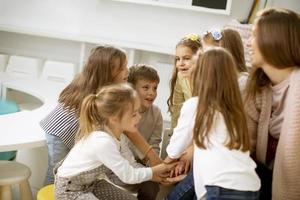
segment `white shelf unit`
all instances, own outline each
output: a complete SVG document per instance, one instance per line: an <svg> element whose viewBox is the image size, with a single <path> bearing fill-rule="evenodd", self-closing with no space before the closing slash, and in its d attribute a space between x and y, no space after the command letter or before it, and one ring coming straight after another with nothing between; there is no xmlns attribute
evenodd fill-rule
<svg viewBox="0 0 300 200"><path fill-rule="evenodd" d="M16 32L0 31L0 54L25 56L37 58L44 60L51 60L74 63L78 66L77 71L81 71L85 63L91 49L99 44L106 44L98 39L95 43L89 41L74 39L74 40L63 38L57 38L58 36L53 36L53 34L39 35L41 33L34 33L30 34L26 31ZM173 68L172 64L173 62L173 57L169 54L131 48L127 46L122 46L115 44L119 47L122 48L126 51L128 60L128 66L139 63L143 63L151 65L157 70L160 76L161 80L158 91L158 95L155 104L159 106L162 111L163 117L165 121L170 121L169 113L167 113L167 103L166 103L169 93L169 82Z"/></svg>

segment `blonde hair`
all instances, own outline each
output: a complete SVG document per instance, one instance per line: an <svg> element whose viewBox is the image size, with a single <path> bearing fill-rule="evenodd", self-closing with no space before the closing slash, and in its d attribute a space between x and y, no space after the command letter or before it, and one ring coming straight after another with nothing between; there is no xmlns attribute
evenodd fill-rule
<svg viewBox="0 0 300 200"><path fill-rule="evenodd" d="M117 84L103 87L97 94L91 94L84 98L81 109L79 120L79 130L76 136L76 141L77 141L89 135L92 131L99 130L104 130L104 127L107 125L109 117L116 116L120 119L124 116L123 115L128 108L128 107L134 109L135 104L138 100L137 94L133 88L128 84Z"/></svg>
<svg viewBox="0 0 300 200"><path fill-rule="evenodd" d="M196 54L199 49L202 49L203 45L202 47L201 37L199 35L193 34L189 34L183 38L177 43L176 48L177 48L180 46L182 46L190 48L193 53ZM174 59L174 67L172 75L170 82L170 95L167 101L168 109L168 111L172 113L171 107L173 106L173 100L175 84L176 84L178 70L176 66L176 59ZM196 36L198 37L195 37Z"/></svg>
<svg viewBox="0 0 300 200"><path fill-rule="evenodd" d="M229 135L228 139L225 145L230 149L240 149L243 151L249 150L250 144L246 120L241 96L237 80L236 66L231 54L223 48L217 47L204 52L198 59L194 79L195 86L193 94L198 97L197 115L196 116L194 129L193 131L194 135L193 137L195 142L198 147L206 149L205 143L205 139L209 140L209 135L214 123L216 112L220 112L223 116Z"/></svg>
<svg viewBox="0 0 300 200"><path fill-rule="evenodd" d="M299 14L287 9L270 8L264 10L259 13L255 23L256 29L256 40L258 48L264 60L269 64L277 68L288 68L294 66L300 68L300 18ZM249 77L246 89L247 99L250 97L254 97L256 94L261 92L263 88L270 84L270 80L261 68L253 67Z"/></svg>
<svg viewBox="0 0 300 200"><path fill-rule="evenodd" d="M90 94L95 93L103 86L108 85L114 82L114 79L121 70L124 65L126 61L126 55L124 51L120 49L116 48L112 46L105 45L103 46L98 46L92 49L90 55L86 64L82 72L76 76L73 80L61 93L58 101L63 104L63 106L69 109L75 109L78 116L80 112L80 108L83 98Z"/></svg>
<svg viewBox="0 0 300 200"><path fill-rule="evenodd" d="M212 34L213 33L207 32L208 33L203 36L203 41L208 44L215 46L219 46L224 48L229 51L232 55L236 64L236 65L238 72L247 72L247 66L246 68L244 49L242 40L240 34L235 30L228 28L221 31L220 30L221 37L219 40L215 40Z"/></svg>

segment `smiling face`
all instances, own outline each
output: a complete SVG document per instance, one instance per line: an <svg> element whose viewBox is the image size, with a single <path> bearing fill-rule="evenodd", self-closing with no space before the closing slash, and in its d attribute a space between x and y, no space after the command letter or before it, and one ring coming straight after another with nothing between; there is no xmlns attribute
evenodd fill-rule
<svg viewBox="0 0 300 200"><path fill-rule="evenodd" d="M120 120L120 125L122 130L124 131L133 132L137 132L138 130L138 124L140 120L141 116L140 117L139 110L140 104L139 100L136 100L135 105L134 103L133 109L131 104L126 107L131 108L126 110L123 114L123 115Z"/></svg>
<svg viewBox="0 0 300 200"><path fill-rule="evenodd" d="M250 51L252 66L255 67L263 67L264 63L264 60L258 46L256 35L256 28L255 26L252 32L252 35L249 42L248 40L248 42L247 46L249 46L251 47L251 51Z"/></svg>
<svg viewBox="0 0 300 200"><path fill-rule="evenodd" d="M194 52L188 47L182 45L178 45L180 46L177 46L175 54L175 65L178 71L185 77L189 77L191 74L191 61L194 54Z"/></svg>
<svg viewBox="0 0 300 200"><path fill-rule="evenodd" d="M158 83L157 81L152 81L144 79L139 79L135 84L135 88L139 96L141 104L141 109L143 110L149 108L153 103L157 95L157 91Z"/></svg>

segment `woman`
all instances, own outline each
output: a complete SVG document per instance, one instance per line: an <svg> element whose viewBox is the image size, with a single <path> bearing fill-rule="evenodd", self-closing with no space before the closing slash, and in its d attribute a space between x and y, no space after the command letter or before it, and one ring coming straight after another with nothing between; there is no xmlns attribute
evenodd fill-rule
<svg viewBox="0 0 300 200"><path fill-rule="evenodd" d="M259 14L253 30L253 35L251 40L252 54L252 62L253 68L248 81L246 91L245 108L248 116L248 127L251 138L252 146L252 154L258 164L257 170L262 182L261 199L298 199L300 196L300 134L300 19L299 14L289 10L283 9L272 8L263 11Z"/></svg>

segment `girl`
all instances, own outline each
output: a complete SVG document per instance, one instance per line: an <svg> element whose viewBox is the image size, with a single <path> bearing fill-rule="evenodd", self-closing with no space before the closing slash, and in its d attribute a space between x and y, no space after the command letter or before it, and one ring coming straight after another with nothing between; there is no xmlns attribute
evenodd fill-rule
<svg viewBox="0 0 300 200"><path fill-rule="evenodd" d="M232 29L223 29L222 31L218 30L214 30L206 31L206 32L203 37L203 45L205 49L206 49L212 46L219 46L224 48L228 50L232 55L236 63L236 68L238 75L238 80L241 91L243 91L245 88L247 80L249 74L248 74L246 65L245 60L243 43L239 33L236 31Z"/></svg>
<svg viewBox="0 0 300 200"><path fill-rule="evenodd" d="M126 55L122 50L111 46L98 46L93 49L82 72L76 76L73 80L61 93L58 100L58 104L54 110L39 123L45 132L48 149L48 168L44 184L46 185L54 182L53 169L56 163L63 159L74 145L75 135L78 130L78 118L82 101L87 95L98 92L97 91L102 87L109 84L127 82L128 73ZM151 161L160 160L153 150L149 150L149 146L140 134L129 133L128 135L134 144L138 144L141 152L148 152L147 155Z"/></svg>
<svg viewBox="0 0 300 200"><path fill-rule="evenodd" d="M259 15L254 27L251 41L252 53L252 63L253 67L246 90L246 109L248 120L248 126L252 144L252 152L258 163L258 173L262 181L261 199L299 199L300 193L300 167L299 169L300 158L299 154L300 148L300 61L300 19L299 14L289 10L272 8L262 11Z"/></svg>
<svg viewBox="0 0 300 200"><path fill-rule="evenodd" d="M182 106L182 103L188 99L192 96L191 81L191 75L193 70L192 65L192 59L195 54L202 46L200 37L196 34L189 34L179 41L179 42L176 46L175 61L175 65L170 83L170 95L167 101L169 108L170 113L171 111L171 127L172 129L176 127L178 118L180 113L180 110Z"/></svg>
<svg viewBox="0 0 300 200"><path fill-rule="evenodd" d="M122 84L103 87L98 94L94 94L88 95L83 101L79 121L79 131L76 139L76 143L67 156L57 167L55 181L55 197L60 200L67 199L135 199L134 197L122 190L115 187L104 180L99 180L98 177L103 174L107 168L111 170L124 182L130 184L138 183L149 180L157 181L161 181L163 174L169 170L169 167L163 164L150 168L134 168L119 152L125 150L120 148L128 147L126 152L130 152L128 146L120 145L124 140L123 131L137 132L136 131L140 116L138 111L139 107L139 100L136 92L128 84ZM133 158L132 153L128 158Z"/></svg>
<svg viewBox="0 0 300 200"><path fill-rule="evenodd" d="M194 79L195 83L194 94L196 96L188 100L183 105L177 127L174 129L174 133L167 148L168 157L167 162L174 160L180 157L191 142L194 141L194 157L193 164L195 188L198 200L206 194L206 200L217 199L225 199L226 195L230 199L258 199L258 191L260 187L260 182L258 177L255 172L255 163L249 156L250 143L247 131L247 126L241 97L237 81L236 67L233 59L229 52L222 48L212 48L201 55L198 59Z"/></svg>

